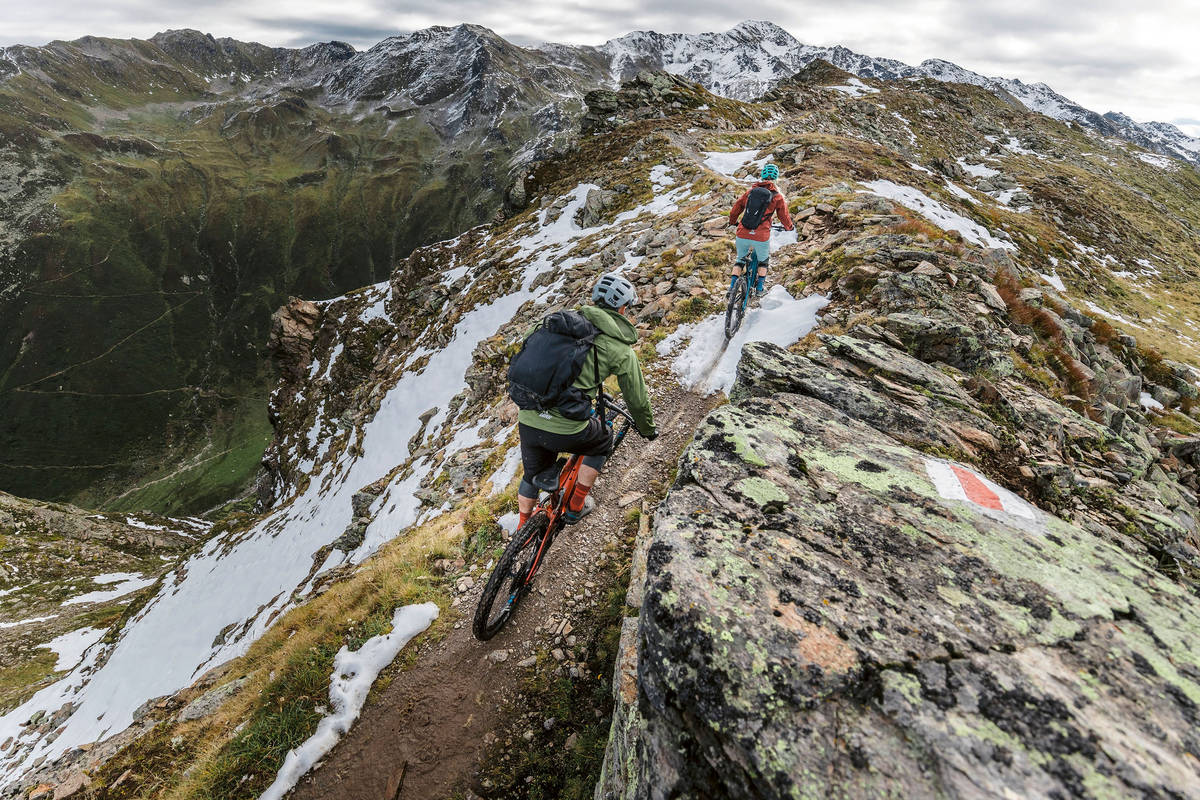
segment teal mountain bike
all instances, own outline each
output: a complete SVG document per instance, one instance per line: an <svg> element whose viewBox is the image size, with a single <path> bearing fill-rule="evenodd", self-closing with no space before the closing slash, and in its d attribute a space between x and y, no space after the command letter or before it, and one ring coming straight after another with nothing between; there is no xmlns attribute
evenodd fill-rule
<svg viewBox="0 0 1200 800"><path fill-rule="evenodd" d="M740 328L753 296L753 290L758 278L758 262L756 250L751 248L744 258L747 263L736 262L741 274L728 291L724 330L726 340L731 339ZM772 224L772 231L783 231L783 226Z"/></svg>
<svg viewBox="0 0 1200 800"><path fill-rule="evenodd" d="M752 290L757 281L758 271L758 260L755 250L751 249L747 255L748 264L738 263L741 273L728 291L724 331L727 340L732 338L739 329L742 323L752 295Z"/></svg>

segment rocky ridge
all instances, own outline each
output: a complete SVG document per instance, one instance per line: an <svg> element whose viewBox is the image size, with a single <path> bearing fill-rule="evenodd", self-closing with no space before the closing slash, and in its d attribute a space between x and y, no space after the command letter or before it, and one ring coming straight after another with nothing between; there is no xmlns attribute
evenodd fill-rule
<svg viewBox="0 0 1200 800"><path fill-rule="evenodd" d="M848 184L824 186L803 211L800 242L771 259L781 278L832 295L819 331L790 352L771 345L747 345L730 399L701 425L642 547L644 572L635 571L627 603L639 613L626 621L614 690L616 713L598 798L891 796L896 793L948 797L1187 795L1198 779L1194 733L1200 677L1196 648L1200 630L1200 537L1197 532L1200 429L1191 421L1168 427L1156 408L1161 396L1193 421L1200 370L1150 352L1108 324L1104 310L1048 283L1027 238L986 236L878 178L855 196ZM756 154L784 164L798 151L796 177L821 154L787 139ZM958 229L908 235L911 210ZM808 86L785 102L811 110ZM985 180L966 164L954 177ZM938 159L925 162L951 176L954 168Z"/></svg>
<svg viewBox="0 0 1200 800"><path fill-rule="evenodd" d="M1063 542L1111 541L1128 550L1159 602L1187 624L1187 605L1166 587L1194 580L1187 521L1195 516L1194 407L1188 402L1195 343L1165 322L1164 296L1187 318L1198 263L1187 236L1197 211L1185 201L1191 173L1153 167L1123 149L1044 118L1032 117L978 87L864 81L869 97L843 91L851 75L818 64L753 107L720 100L676 79L648 75L617 95L601 133L585 138L569 157L540 164L523 182L528 206L512 218L413 253L384 281L330 302L292 302L279 315L275 342L288 376L271 400L277 428L264 487L270 513L220 537L122 635L133 636L171 621L173 597L203 595L210 575L241 587L239 568L251 564L256 582L277 568L265 596L245 598L196 624L189 657L205 665L237 655L265 630L334 592L391 547L406 545L445 519L451 544L413 555L415 568L438 559L460 605L484 567L494 522L469 522L489 487L512 479L512 409L502 402L504 364L521 334L544 311L578 301L600 271L622 267L648 299L638 319L658 381L670 381L675 362L666 334L695 332L720 306L731 249L722 216L762 158L780 163L799 229L797 243L775 253L776 279L788 292L830 294L821 334L803 343L805 388L778 386L780 396L811 392L827 405L897 437L886 468L899 474L923 457L960 462L1054 516L1069 515L1085 534L1048 522ZM1011 583L982 610L973 642L1014 642L1094 621L1035 587ZM175 726L174 716L197 686L141 719L168 723L126 758L174 756L173 736L184 737L178 753L227 752L236 730ZM737 503L761 502L761 517L790 507L765 485L777 478L791 491L786 465L738 476ZM56 766L106 775L83 748L74 748ZM1030 206L1003 203L1001 175L1026 190ZM1055 614L1020 616L1024 595L1045 600ZM1140 320L1134 336L1107 326L1105 314ZM255 678L270 696L288 681L285 673ZM577 650L560 678L570 683L586 658ZM658 741L701 736L671 723ZM686 643L667 642L663 651L687 664ZM298 629L293 621L269 633L277 643ZM1079 772L1083 745L1063 756ZM1142 391L1162 398L1162 410L1143 404ZM42 753L43 742L25 741L23 755ZM1133 274L1150 257L1158 275ZM904 614L900 588L885 596ZM671 603L666 589L643 605ZM647 558L654 581L666 564ZM1151 203L1154 218L1130 213ZM661 698L678 689L663 677ZM453 566L460 552L478 562ZM90 707L67 724L87 722ZM296 702L311 710L312 692Z"/></svg>

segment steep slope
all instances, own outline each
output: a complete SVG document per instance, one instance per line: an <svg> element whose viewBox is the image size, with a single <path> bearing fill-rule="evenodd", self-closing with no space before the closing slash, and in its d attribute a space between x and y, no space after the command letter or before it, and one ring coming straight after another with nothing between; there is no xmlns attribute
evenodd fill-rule
<svg viewBox="0 0 1200 800"><path fill-rule="evenodd" d="M0 81L0 117L6 149L0 221L0 440L5 444L0 484L18 493L136 507L207 509L235 493L253 472L266 439L265 396L271 377L259 354L270 312L290 295L327 297L386 278L395 261L420 244L452 236L496 213L517 169L562 145L580 77L477 27L459 26L386 41L364 54L336 42L298 50L275 49L184 31L165 32L148 41L84 40L6 51L16 71Z"/></svg>
<svg viewBox="0 0 1200 800"><path fill-rule="evenodd" d="M485 481L506 487L513 473L511 417L497 414L504 352L536 316L582 297L601 270L623 265L633 274L642 258L668 250L664 224L717 201L719 180L693 181L703 170L686 161L687 177L652 171L669 145L661 137L644 140L633 131L611 139L533 179L543 190L537 207L494 229L475 229L454 240L419 250L400 263L390 280L320 305L295 300L276 316L274 344L286 379L271 401L278 434L266 458L272 467L262 490L274 509L247 527L224 532L165 577L161 592L145 604L104 655L103 666L83 677L75 712L48 738L18 727L41 706L38 695L0 722L17 740L2 756L10 781L37 761L65 756L69 764L87 758L78 746L144 722L133 714L149 699L180 690L211 669L241 655L284 614L362 564L403 531L436 522L442 511L471 498ZM742 125L762 118L749 109L734 116ZM664 314L675 294L665 292L653 319ZM651 285L655 277L645 271L638 282Z"/></svg>
<svg viewBox="0 0 1200 800"><path fill-rule="evenodd" d="M144 515L93 514L73 507L22 500L0 492L0 640L0 708L9 711L80 664L92 665L94 658L84 659L89 649L132 613L169 566L205 539L211 526L197 519L176 520ZM45 734L70 713L69 693L60 692L59 707L48 701L42 713L28 718Z"/></svg>

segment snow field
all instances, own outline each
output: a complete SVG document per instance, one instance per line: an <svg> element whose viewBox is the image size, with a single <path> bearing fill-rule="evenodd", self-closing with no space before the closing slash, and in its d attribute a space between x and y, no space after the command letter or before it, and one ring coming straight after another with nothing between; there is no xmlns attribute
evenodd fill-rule
<svg viewBox="0 0 1200 800"><path fill-rule="evenodd" d="M275 781L260 795L260 800L278 800L296 785L297 781L331 750L357 719L378 674L395 659L403 647L417 635L428 628L439 613L437 605L432 602L395 609L390 633L373 637L354 652L343 646L335 657L329 692L331 713L321 719L315 733L299 746L288 753Z"/></svg>
<svg viewBox="0 0 1200 800"><path fill-rule="evenodd" d="M724 333L724 310L697 323L682 325L657 345L658 354L666 356L675 354L670 366L685 388L707 394L732 389L743 347L750 341L770 342L785 347L796 342L817 325L816 315L830 301L826 296L816 295L795 299L781 285L773 285L762 299L760 309L748 309L739 332L726 344Z"/></svg>
<svg viewBox="0 0 1200 800"><path fill-rule="evenodd" d="M931 222L945 230L954 230L961 234L965 240L984 247L1016 250L1015 244L999 239L984 227L951 210L917 189L901 185L885 180L877 180L862 183L870 192L895 201L915 212L919 213Z"/></svg>
<svg viewBox="0 0 1200 800"><path fill-rule="evenodd" d="M106 631L102 628L89 628L80 629L66 633L39 646L53 650L58 657L53 671L63 671L71 668L78 664L88 649L102 638Z"/></svg>
<svg viewBox="0 0 1200 800"><path fill-rule="evenodd" d="M767 162L767 158L755 159L759 150L752 150L729 152L721 152L717 151L705 152L704 164L710 169L727 177L736 179L735 173L747 164L752 164L759 166Z"/></svg>

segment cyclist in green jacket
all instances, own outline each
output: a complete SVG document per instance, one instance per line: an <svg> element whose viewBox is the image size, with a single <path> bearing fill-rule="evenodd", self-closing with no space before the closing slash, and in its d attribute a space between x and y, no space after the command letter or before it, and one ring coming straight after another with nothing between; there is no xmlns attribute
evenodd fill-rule
<svg viewBox="0 0 1200 800"><path fill-rule="evenodd" d="M575 385L595 401L602 381L611 375L616 375L624 401L642 436L650 440L657 436L651 407L639 361L631 346L637 341L637 331L626 316L637 299L636 290L628 280L616 274L604 274L591 292L594 305L582 307L579 312L601 331L593 343L597 358L586 357ZM577 486L566 513L566 522L574 523L591 511L595 506L590 490L612 449L612 431L596 414L583 421L569 419L557 411L521 410L517 416L524 473L518 492L520 519L517 527L525 524L533 512L538 492L529 479L555 463L560 452L584 455L578 474Z"/></svg>

